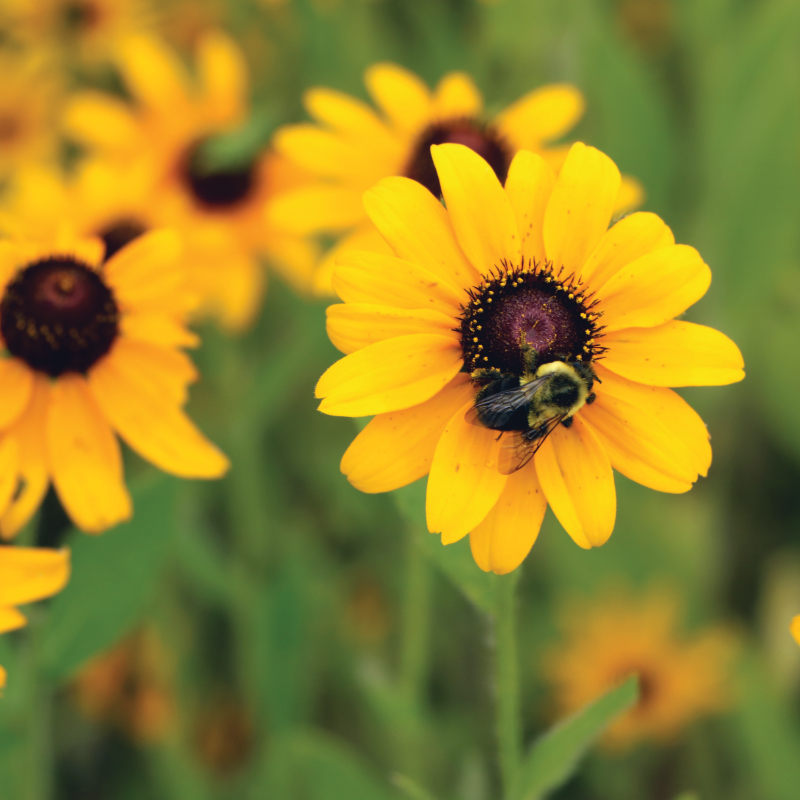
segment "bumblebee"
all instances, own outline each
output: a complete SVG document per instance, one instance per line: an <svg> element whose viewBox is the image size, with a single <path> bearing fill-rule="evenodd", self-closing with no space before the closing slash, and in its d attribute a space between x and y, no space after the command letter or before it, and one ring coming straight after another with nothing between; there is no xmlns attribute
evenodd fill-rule
<svg viewBox="0 0 800 800"><path fill-rule="evenodd" d="M474 405L468 414L469 421L497 431L513 433L508 445L501 451L499 468L502 473L511 474L526 465L546 439L560 423L569 428L573 416L583 405L594 401L593 384L598 379L589 363L578 361L552 361L528 371L522 376L505 374L492 370L473 373L473 378L489 382L479 391Z"/></svg>

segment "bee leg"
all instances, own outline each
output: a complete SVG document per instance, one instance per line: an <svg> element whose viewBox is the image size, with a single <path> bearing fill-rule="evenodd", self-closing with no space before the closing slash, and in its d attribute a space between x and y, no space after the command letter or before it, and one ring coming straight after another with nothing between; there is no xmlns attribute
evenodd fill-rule
<svg viewBox="0 0 800 800"><path fill-rule="evenodd" d="M596 399L596 394L592 391L587 397L585 401L586 404L592 404Z"/></svg>
<svg viewBox="0 0 800 800"><path fill-rule="evenodd" d="M475 370L471 373L471 377L474 382L484 385L488 384L504 376L497 368L491 367L493 368L480 368Z"/></svg>
<svg viewBox="0 0 800 800"><path fill-rule="evenodd" d="M574 417L570 416L562 420L561 423L564 427L569 428L572 426L573 422L573 418Z"/></svg>

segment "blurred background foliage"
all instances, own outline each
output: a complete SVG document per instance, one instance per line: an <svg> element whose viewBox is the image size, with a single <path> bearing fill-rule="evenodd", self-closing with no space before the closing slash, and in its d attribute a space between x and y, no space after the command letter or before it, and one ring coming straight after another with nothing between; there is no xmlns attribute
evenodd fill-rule
<svg viewBox="0 0 800 800"><path fill-rule="evenodd" d="M9 668L9 686L0 705L0 796L19 800L211 800L215 798L301 800L378 800L395 797L483 800L499 796L491 685L491 626L499 579L479 572L464 541L446 548L424 531L423 485L376 497L359 494L338 471L338 462L354 433L351 421L317 414L312 390L317 377L338 356L324 333L324 302L298 298L275 278L254 329L235 340L208 326L196 357L203 379L192 395L192 414L233 459L232 473L218 484L180 483L125 455L137 498L135 519L97 539L69 532L75 570L70 586L47 606L32 607L30 629L0 638L0 661ZM233 149L263 144L277 125L303 119L301 92L312 85L327 85L366 99L361 72L376 60L395 60L433 83L452 68L472 73L493 112L546 81L572 81L585 92L588 112L573 135L602 149L647 188L646 208L662 215L680 240L698 247L715 274L711 290L690 316L731 334L744 353L749 378L741 385L684 392L709 425L715 454L711 474L687 495L660 495L617 476L619 519L609 544L588 552L576 548L549 513L539 540L522 568L518 622L524 741L530 742L552 723L556 711L542 673L543 654L559 639L558 611L569 598L590 599L615 581L643 590L653 584L670 585L682 598L688 630L722 622L736 629L739 645L729 709L690 725L669 743L641 743L622 752L593 748L577 773L551 795L561 800L624 800L698 797L707 800L796 800L800 783L800 653L787 634L788 620L800 610L800 363L800 3L795 0L245 0L174 0L157 4L157 27L185 53L205 26L220 25L242 42L252 71L255 120ZM65 82L113 87L113 73L65 60ZM40 513L39 530L60 525L53 503Z"/></svg>

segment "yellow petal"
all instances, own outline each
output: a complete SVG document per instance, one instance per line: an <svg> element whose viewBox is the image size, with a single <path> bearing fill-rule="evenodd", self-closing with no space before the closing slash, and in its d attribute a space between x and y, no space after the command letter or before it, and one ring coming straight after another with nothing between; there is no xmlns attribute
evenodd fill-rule
<svg viewBox="0 0 800 800"><path fill-rule="evenodd" d="M377 342L343 358L331 366L320 379L316 388L316 396L323 399L319 407L319 411L336 416L367 416L394 411L420 404L441 390L461 369L463 362L460 344L452 338L427 334L414 334Z"/></svg>
<svg viewBox="0 0 800 800"><path fill-rule="evenodd" d="M619 215L628 213L640 207L644 204L646 197L646 192L641 182L631 176L626 175L622 175L620 189L615 202L614 211L615 215Z"/></svg>
<svg viewBox="0 0 800 800"><path fill-rule="evenodd" d="M370 220L365 216L364 220L350 233L343 236L325 255L320 262L314 275L312 289L317 296L329 296L334 294L333 283L333 276L338 260L356 251L389 256L393 255L393 250L377 230Z"/></svg>
<svg viewBox="0 0 800 800"><path fill-rule="evenodd" d="M497 465L499 445L497 432L468 422L465 417L475 401L471 399L457 410L445 427L434 454L427 486L426 512L428 528L433 533L442 533L442 544L450 544L464 537L484 519L497 501L506 483L507 477L498 471Z"/></svg>
<svg viewBox="0 0 800 800"><path fill-rule="evenodd" d="M124 315L121 321L121 330L125 337L139 341L164 347L197 347L200 343L199 337L173 318L163 313L133 311Z"/></svg>
<svg viewBox="0 0 800 800"><path fill-rule="evenodd" d="M150 231L142 235L118 251L103 267L105 278L114 291L117 299L122 305L139 306L156 302L179 292L184 284L184 273L178 262L182 249L181 240L175 231L162 229Z"/></svg>
<svg viewBox="0 0 800 800"><path fill-rule="evenodd" d="M0 396L0 429L5 429L21 416L30 400L33 384L33 372L22 360L13 357L0 359L0 385L2 389Z"/></svg>
<svg viewBox="0 0 800 800"><path fill-rule="evenodd" d="M341 469L351 483L360 490L369 493L390 491L413 482L428 473L436 446L447 424L455 412L475 395L469 376L460 372L441 391L425 402L410 408L376 416L357 436L342 458Z"/></svg>
<svg viewBox="0 0 800 800"><path fill-rule="evenodd" d="M538 480L533 463L510 475L496 504L480 524L470 532L470 546L476 562L484 571L499 574L506 574L517 568L529 553L538 535L547 506L547 502Z"/></svg>
<svg viewBox="0 0 800 800"><path fill-rule="evenodd" d="M580 416L576 416L570 429L559 426L546 440L534 457L537 475L548 502L559 521L576 543L583 548L602 545L612 533L616 514L616 496L612 469L608 457L596 435Z"/></svg>
<svg viewBox="0 0 800 800"><path fill-rule="evenodd" d="M124 482L121 456L119 446L106 420L95 402L83 377L73 374L67 374L59 378L52 386L46 424L46 437L48 458L52 471L53 482L63 506L76 525L89 533L98 533L130 517L132 512L131 501Z"/></svg>
<svg viewBox="0 0 800 800"><path fill-rule="evenodd" d="M738 347L726 336L715 329L683 321L674 320L654 328L632 328L614 332L602 337L602 345L609 349L603 358L603 365L617 374L636 382L656 386L700 386L725 385L742 380L744 363Z"/></svg>
<svg viewBox="0 0 800 800"><path fill-rule="evenodd" d="M486 275L506 261L516 265L520 258L520 241L513 210L510 201L494 171L478 154L464 145L445 144L432 146L431 152L441 184L443 195L458 242L471 263L481 274Z"/></svg>
<svg viewBox="0 0 800 800"><path fill-rule="evenodd" d="M454 321L452 317L431 309L398 309L380 305L348 303L331 305L327 310L327 331L332 343L344 353L351 353L376 342L410 334L434 334L451 338L456 342L460 342L460 335L454 331Z"/></svg>
<svg viewBox="0 0 800 800"><path fill-rule="evenodd" d="M323 232L334 233L350 228L364 219L365 215L361 191L346 187L317 184L304 187L278 195L271 199L267 207L267 221L279 230L298 235L306 235Z"/></svg>
<svg viewBox="0 0 800 800"><path fill-rule="evenodd" d="M673 245L641 257L618 270L595 294L603 313L602 323L606 332L632 327L650 327L659 325L681 314L705 294L711 282L711 271L694 248L684 245Z"/></svg>
<svg viewBox="0 0 800 800"><path fill-rule="evenodd" d="M82 143L113 152L134 148L140 140L140 129L129 105L105 93L85 91L76 94L68 102L65 113L65 127L68 135Z"/></svg>
<svg viewBox="0 0 800 800"><path fill-rule="evenodd" d="M451 327L456 327L456 320L460 313L460 307L467 299L464 292L417 264L391 256L372 253L351 251L341 255L333 276L333 287L341 299L347 303L373 303L401 308L431 309L451 317Z"/></svg>
<svg viewBox="0 0 800 800"><path fill-rule="evenodd" d="M156 38L142 35L134 35L126 38L118 47L118 64L127 87L135 98L144 105L169 113L176 113L185 106L189 93L186 72L177 54Z"/></svg>
<svg viewBox="0 0 800 800"><path fill-rule="evenodd" d="M542 262L546 257L543 235L544 215L555 181L553 172L541 156L524 150L518 152L512 161L505 184L505 189L515 215L521 244L522 261L527 265L531 262Z"/></svg>
<svg viewBox="0 0 800 800"><path fill-rule="evenodd" d="M657 215L647 212L637 212L626 217L615 223L602 238L585 263L581 271L582 280L589 283L594 289L599 289L624 266L645 255L667 246L674 245L674 237L671 231Z"/></svg>
<svg viewBox="0 0 800 800"><path fill-rule="evenodd" d="M533 90L514 103L497 117L496 124L504 136L513 144L515 149L539 150L546 141L558 139L572 129L584 112L585 102L581 93L576 87L568 84L551 84Z"/></svg>
<svg viewBox="0 0 800 800"><path fill-rule="evenodd" d="M620 175L616 166L606 155L579 142L573 145L558 177L545 213L544 226L544 238L547 256L557 268L562 266L569 272L579 274L584 262L606 232L611 218L620 183Z"/></svg>
<svg viewBox="0 0 800 800"><path fill-rule="evenodd" d="M16 442L19 461L18 469L21 485L9 508L0 517L0 537L6 540L13 538L29 521L41 503L49 485L49 472L46 453L45 432L47 413L49 406L50 388L49 379L41 374L37 374L34 379L29 404L19 420L11 426L6 435Z"/></svg>
<svg viewBox="0 0 800 800"><path fill-rule="evenodd" d="M364 80L369 93L394 127L403 132L414 133L418 132L428 125L433 115L433 103L430 91L421 79L409 71L395 64L389 63L378 63L369 67L365 72Z"/></svg>
<svg viewBox="0 0 800 800"><path fill-rule="evenodd" d="M197 43L196 53L198 77L203 90L209 121L219 124L234 123L244 116L248 100L248 82L247 67L242 51L234 40L220 31L209 31L202 34Z"/></svg>
<svg viewBox="0 0 800 800"><path fill-rule="evenodd" d="M339 132L358 139L382 139L391 138L392 134L373 109L363 102L349 95L327 88L316 87L304 92L303 102L310 115L320 122Z"/></svg>
<svg viewBox="0 0 800 800"><path fill-rule="evenodd" d="M0 550L0 606L13 606L26 604L49 597L63 589L68 580L70 571L70 555L67 549L56 550L52 549L3 546Z"/></svg>
<svg viewBox="0 0 800 800"><path fill-rule="evenodd" d="M217 478L228 469L229 463L225 456L203 436L181 409L173 396L178 387L165 378L162 365L153 364L152 369L140 359L126 357L133 354L129 348L115 348L107 357L99 361L89 373L89 386L98 405L113 427L131 448L163 470L182 477L199 478Z"/></svg>
<svg viewBox="0 0 800 800"><path fill-rule="evenodd" d="M27 620L24 615L14 608L10 607L0 607L0 634L23 627L27 624ZM6 674L4 669L0 666L0 689L5 685Z"/></svg>
<svg viewBox="0 0 800 800"><path fill-rule="evenodd" d="M20 456L18 442L14 437L6 436L0 442L0 516L5 514L18 487L18 475L20 463Z"/></svg>
<svg viewBox="0 0 800 800"><path fill-rule="evenodd" d="M434 274L458 287L467 289L480 283L480 275L467 259L459 247L447 212L433 195L419 183L408 178L392 177L381 181L364 195L364 204L367 214L398 257L418 264Z"/></svg>
<svg viewBox="0 0 800 800"><path fill-rule="evenodd" d="M322 129L316 125L304 124L286 125L275 133L273 144L276 150L312 174L321 177L342 179L346 185L365 188L385 176L396 173L399 166L393 153L387 153L384 147L369 147L368 157L365 157L364 145L335 132Z"/></svg>
<svg viewBox="0 0 800 800"><path fill-rule="evenodd" d="M627 381L598 366L597 371L603 382L597 388L597 400L580 411L581 418L587 421L600 439L613 467L630 479L655 490L676 493L687 492L700 473L706 475L711 458L708 432L699 416L672 390L659 387L649 387Z"/></svg>
<svg viewBox="0 0 800 800"><path fill-rule="evenodd" d="M791 623L790 628L792 634L799 645L800 643L800 615L794 617Z"/></svg>
<svg viewBox="0 0 800 800"><path fill-rule="evenodd" d="M450 72L442 78L436 88L433 102L435 115L441 120L469 117L473 118L481 116L483 112L483 100L481 94L470 76L462 72Z"/></svg>

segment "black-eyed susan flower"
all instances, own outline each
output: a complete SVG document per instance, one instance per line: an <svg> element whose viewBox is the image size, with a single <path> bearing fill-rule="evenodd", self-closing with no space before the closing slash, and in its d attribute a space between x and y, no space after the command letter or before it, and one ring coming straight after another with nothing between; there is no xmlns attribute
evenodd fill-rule
<svg viewBox="0 0 800 800"><path fill-rule="evenodd" d="M736 651L736 638L722 626L707 627L689 636L682 633L680 623L680 605L675 594L663 589L653 589L642 595L616 589L607 591L590 601L571 603L562 614L562 642L547 653L544 663L546 676L553 687L559 714L568 714L580 708L633 674L639 677L640 697L638 704L612 726L605 735L608 747L622 749L642 740L669 742L694 720L726 709L731 702L730 670Z"/></svg>
<svg viewBox="0 0 800 800"><path fill-rule="evenodd" d="M794 617L792 621L790 626L790 630L792 634L796 641L800 644L800 615Z"/></svg>
<svg viewBox="0 0 800 800"><path fill-rule="evenodd" d="M327 88L311 88L304 96L305 107L318 124L288 125L276 132L274 147L317 179L311 184L275 197L270 204L270 218L281 228L303 235L322 233L342 235L341 241L324 259L314 279L320 293L330 293L332 269L340 254L349 250L382 250L383 244L364 211L361 195L383 177L403 175L418 181L438 197L442 188L429 151L432 145L455 142L471 148L489 163L501 182L505 180L513 155L521 149L539 153L557 172L569 147L550 144L565 135L576 123L584 111L584 98L576 87L566 84L547 85L533 90L491 120L485 118L482 96L469 75L459 72L447 73L432 92L418 76L392 63L379 63L368 68L364 76L367 88L381 114L355 98ZM618 211L627 210L641 203L641 187L628 178L618 199Z"/></svg>
<svg viewBox="0 0 800 800"><path fill-rule="evenodd" d="M349 253L334 274L334 288L345 302L328 309L328 334L346 355L322 376L316 390L322 412L344 416L375 416L347 450L341 468L353 485L366 492L389 491L427 475L427 526L448 545L469 534L473 555L481 568L504 574L519 565L535 541L547 504L576 543L585 548L603 544L613 531L616 509L613 469L648 487L665 492L686 492L712 462L708 433L701 419L671 387L726 384L743 379L743 361L736 344L716 330L675 318L706 293L711 272L695 249L675 243L670 229L654 214L637 212L610 226L621 175L609 157L579 142L572 147L557 179L543 157L523 150L513 159L504 188L490 165L465 146L451 144L432 147L446 208L418 182L400 177L384 179L364 196L365 209L395 254ZM488 427L475 418L476 396L500 388L510 390L508 416ZM524 393L525 386L547 388L551 404L570 394L568 406L532 422L529 408L544 395ZM558 386L567 371L584 376L580 385ZM520 410L519 397L529 397L531 406Z"/></svg>
<svg viewBox="0 0 800 800"><path fill-rule="evenodd" d="M2 51L0 55L0 179L6 178L19 168L35 163L54 160L57 153L56 118L60 95L60 83L47 59L39 53L24 57Z"/></svg>
<svg viewBox="0 0 800 800"><path fill-rule="evenodd" d="M159 230L141 236L103 263L104 247L100 239L77 239L64 230L55 241L38 242L7 240L0 242L0 329L6 354L0 361L0 376L4 389L0 412L0 442L8 446L16 463L2 472L19 480L11 505L0 515L0 535L7 539L17 533L37 509L51 481L65 510L79 528L95 534L129 517L132 512L117 434L135 451L163 470L184 477L213 478L226 472L228 460L202 435L182 410L187 398L187 386L197 378L193 364L178 348L195 340L184 327L183 273L178 264L180 243L174 232Z"/></svg>
<svg viewBox="0 0 800 800"><path fill-rule="evenodd" d="M70 570L69 551L3 546L0 549L0 634L22 627L26 624L26 617L15 607L48 597L60 591L68 581ZM6 685L6 672L0 665L0 690Z"/></svg>
<svg viewBox="0 0 800 800"><path fill-rule="evenodd" d="M151 178L150 214L160 224L178 229L184 241L189 285L199 294L205 311L216 314L227 328L240 329L252 321L266 282L258 257L263 254L292 282L306 286L316 257L315 247L295 236L277 231L265 222L265 203L273 192L287 189L300 179L298 170L266 150L242 163L223 168L209 168L203 149L210 138L236 129L247 120L247 72L242 54L236 44L222 33L208 33L197 41L194 76L189 74L178 55L157 39L141 36L128 38L119 46L116 61L135 104L98 92L81 92L71 101L66 115L67 132L100 157L122 163Z"/></svg>

